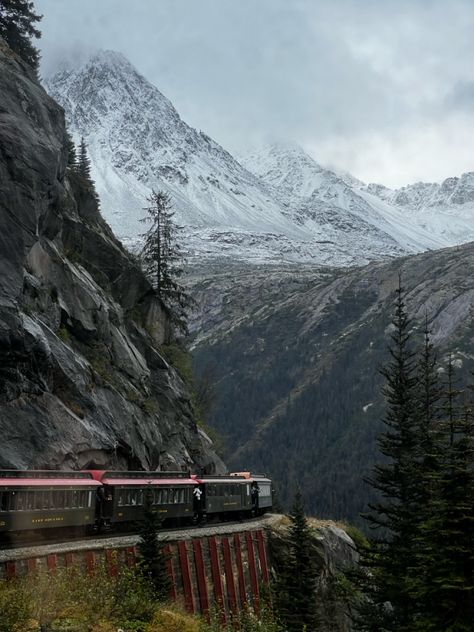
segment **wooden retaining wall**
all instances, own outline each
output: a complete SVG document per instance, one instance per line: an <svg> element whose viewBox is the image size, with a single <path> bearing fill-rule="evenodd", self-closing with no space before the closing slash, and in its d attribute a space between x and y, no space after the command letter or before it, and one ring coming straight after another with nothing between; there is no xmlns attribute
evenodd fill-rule
<svg viewBox="0 0 474 632"><path fill-rule="evenodd" d="M266 532L263 528L243 529L229 533L216 533L181 536L175 539L169 536L166 540L166 549L169 555L167 564L172 586L171 595L173 600L181 602L189 613L206 613L212 610L221 610L224 619L240 610L247 603L258 609L261 587L269 582L269 573ZM97 564L105 562L111 574L117 573L120 566L133 566L137 559L136 538L110 538L97 545L97 540L89 543L82 541L75 547L73 543L56 547L49 545L28 549L0 552L0 577L11 579L41 570L53 572L58 568L76 566L91 573Z"/></svg>

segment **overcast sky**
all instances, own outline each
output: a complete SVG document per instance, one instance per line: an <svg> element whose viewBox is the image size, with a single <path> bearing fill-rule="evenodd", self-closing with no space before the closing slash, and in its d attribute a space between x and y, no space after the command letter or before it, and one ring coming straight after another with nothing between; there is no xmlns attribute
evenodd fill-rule
<svg viewBox="0 0 474 632"><path fill-rule="evenodd" d="M242 151L247 146L269 139L298 141L320 163L344 169L363 180L398 186L419 180L436 181L474 169L474 0L134 0L35 0L37 11L44 14L42 29L43 74L49 74L59 62L102 48L120 51L171 100L185 121L207 133L231 151Z"/></svg>

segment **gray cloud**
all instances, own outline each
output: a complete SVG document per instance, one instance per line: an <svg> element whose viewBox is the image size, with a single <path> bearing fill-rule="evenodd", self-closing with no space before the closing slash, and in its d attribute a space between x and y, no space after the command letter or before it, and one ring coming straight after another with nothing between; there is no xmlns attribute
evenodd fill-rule
<svg viewBox="0 0 474 632"><path fill-rule="evenodd" d="M470 0L337 0L139 0L133 4L126 0L36 0L36 7L44 14L42 48L44 74L49 73L61 63L76 59L97 48L118 49L174 103L184 120L205 131L231 150L241 150L246 144L270 137L294 140L304 145L319 161L335 164L366 180L379 180L396 186L415 179L437 179L474 168L465 144L473 145L474 116L469 98L472 80L474 5Z"/></svg>

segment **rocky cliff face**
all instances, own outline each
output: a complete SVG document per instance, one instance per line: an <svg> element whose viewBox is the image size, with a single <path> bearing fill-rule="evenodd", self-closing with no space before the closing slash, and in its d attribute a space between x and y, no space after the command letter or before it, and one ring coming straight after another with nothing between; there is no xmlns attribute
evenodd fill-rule
<svg viewBox="0 0 474 632"><path fill-rule="evenodd" d="M223 467L205 435L196 427L187 389L175 370L164 360L162 349L170 340L168 316L135 262L123 248L101 216L94 193L79 176L68 173L64 118L62 110L44 91L31 72L0 40L0 430L1 436L0 467L75 468L87 467L144 468L198 466L213 472Z"/></svg>

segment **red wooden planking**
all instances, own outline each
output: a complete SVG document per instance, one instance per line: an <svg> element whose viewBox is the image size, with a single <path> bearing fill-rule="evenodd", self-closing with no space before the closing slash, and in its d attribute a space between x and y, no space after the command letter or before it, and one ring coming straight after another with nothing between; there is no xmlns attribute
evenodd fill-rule
<svg viewBox="0 0 474 632"><path fill-rule="evenodd" d="M94 552L92 551L88 551L85 553L87 573L92 574L94 571L96 563L96 557Z"/></svg>
<svg viewBox="0 0 474 632"><path fill-rule="evenodd" d="M243 567L240 534L234 534L235 555L237 567L238 576L238 580L240 599L241 606L244 606L247 602L247 598L245 580L244 569Z"/></svg>
<svg viewBox="0 0 474 632"><path fill-rule="evenodd" d="M222 543L224 562L224 566L227 590L227 595L232 613L237 614L237 600L234 576L233 571L230 545L228 537L222 537Z"/></svg>
<svg viewBox="0 0 474 632"><path fill-rule="evenodd" d="M75 562L75 558L74 553L70 552L69 552L65 554L65 564L67 568L73 567Z"/></svg>
<svg viewBox="0 0 474 632"><path fill-rule="evenodd" d="M131 568L135 565L136 559L136 552L135 547L127 547L126 550L126 560L127 566Z"/></svg>
<svg viewBox="0 0 474 632"><path fill-rule="evenodd" d="M266 549L266 545L263 532L261 529L256 532L260 564L263 580L267 584L269 584L270 577L269 576L269 571L268 567Z"/></svg>
<svg viewBox="0 0 474 632"><path fill-rule="evenodd" d="M194 539L193 542L194 555L196 572L197 577L201 612L207 615L209 612L209 600L206 577L202 546L202 541L199 539Z"/></svg>
<svg viewBox="0 0 474 632"><path fill-rule="evenodd" d="M166 557L166 563L168 574L170 578L171 582L170 592L170 596L173 601L177 601L177 589L176 578L173 565L172 558L172 552L171 547L169 544L164 547L164 553Z"/></svg>
<svg viewBox="0 0 474 632"><path fill-rule="evenodd" d="M7 560L5 570L6 568L6 575L7 579L12 579L16 578L17 574L17 571L16 562L12 561L8 561Z"/></svg>
<svg viewBox="0 0 474 632"><path fill-rule="evenodd" d="M217 609L221 612L221 622L224 626L226 623L226 616L224 608L224 604L222 580L220 568L218 551L216 539L214 536L208 538L211 563L211 571L214 588L214 594L215 596Z"/></svg>
<svg viewBox="0 0 474 632"><path fill-rule="evenodd" d="M36 572L37 568L37 559L35 558L31 558L27 560L27 568L28 574L33 574Z"/></svg>
<svg viewBox="0 0 474 632"><path fill-rule="evenodd" d="M178 547L184 592L185 604L186 610L191 613L195 612L194 602L191 579L190 568L187 547L185 539L178 542Z"/></svg>
<svg viewBox="0 0 474 632"><path fill-rule="evenodd" d="M47 567L49 571L55 571L57 568L57 555L55 554L51 554L47 556Z"/></svg>
<svg viewBox="0 0 474 632"><path fill-rule="evenodd" d="M110 549L105 549L105 555L107 567L110 576L115 577L118 575L118 554L116 550Z"/></svg>
<svg viewBox="0 0 474 632"><path fill-rule="evenodd" d="M246 537L248 560L252 592L253 596L253 601L256 608L258 608L259 598L259 588L256 565L255 555L253 543L253 535L251 531L246 531Z"/></svg>

